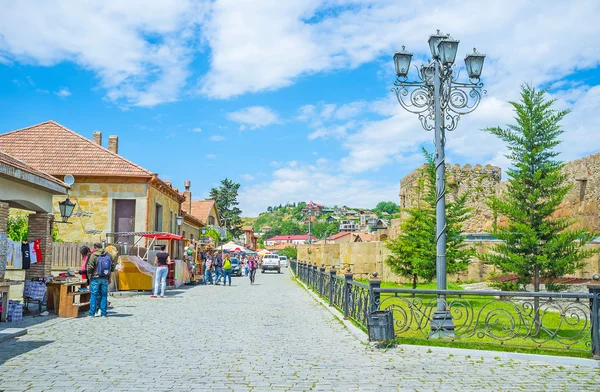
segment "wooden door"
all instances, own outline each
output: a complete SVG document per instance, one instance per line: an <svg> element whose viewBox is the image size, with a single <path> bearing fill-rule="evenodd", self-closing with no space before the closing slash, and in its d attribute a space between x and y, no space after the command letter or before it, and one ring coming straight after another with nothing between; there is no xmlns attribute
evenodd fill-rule
<svg viewBox="0 0 600 392"><path fill-rule="evenodd" d="M135 232L135 207L136 205L135 200L114 200L114 232ZM115 237L115 241L126 243L133 245L134 237L132 236L121 236Z"/></svg>

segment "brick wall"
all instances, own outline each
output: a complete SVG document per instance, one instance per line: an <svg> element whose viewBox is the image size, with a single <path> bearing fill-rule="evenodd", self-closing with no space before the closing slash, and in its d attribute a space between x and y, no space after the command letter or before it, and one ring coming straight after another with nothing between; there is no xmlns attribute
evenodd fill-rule
<svg viewBox="0 0 600 392"><path fill-rule="evenodd" d="M9 211L9 207L7 203L0 202L0 279L4 278L5 274L6 267L7 261L7 223Z"/></svg>
<svg viewBox="0 0 600 392"><path fill-rule="evenodd" d="M43 257L43 261L32 265L30 269L26 271L26 279L46 277L51 274L52 262L52 233L53 215L45 213L37 213L29 215L28 241L34 241L38 238L42 240L40 245Z"/></svg>

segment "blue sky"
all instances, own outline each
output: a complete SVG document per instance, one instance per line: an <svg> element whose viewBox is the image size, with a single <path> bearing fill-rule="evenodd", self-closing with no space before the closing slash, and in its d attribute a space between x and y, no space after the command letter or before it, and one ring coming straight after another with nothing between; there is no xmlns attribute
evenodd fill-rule
<svg viewBox="0 0 600 392"><path fill-rule="evenodd" d="M598 1L581 1L573 5L556 2L489 1L483 8L478 1L402 2L388 0L266 1L131 1L125 2L84 2L67 1L17 2L3 6L0 29L0 133L52 119L89 138L96 129L103 132L105 144L109 135L119 135L121 155L151 170L182 189L184 180L191 180L194 197L203 198L225 176L241 183L240 203L245 215L255 215L269 205L311 199L321 203L373 207L379 200L397 200L399 179L422 163L419 146L431 147L431 135L422 130L416 117L401 110L390 91L394 78L391 55L404 44L415 54L415 63L427 59L427 37L438 28L460 39L458 60L475 47L487 54L483 77L488 93L478 110L462 119L458 129L447 137L449 163L493 164L507 168L504 145L479 129L511 122L513 116L506 100L518 99L519 85L525 81L548 88L560 107L574 110L564 121L563 160L572 160L600 151L600 144L595 136L600 117L600 48L597 25L600 9Z"/></svg>

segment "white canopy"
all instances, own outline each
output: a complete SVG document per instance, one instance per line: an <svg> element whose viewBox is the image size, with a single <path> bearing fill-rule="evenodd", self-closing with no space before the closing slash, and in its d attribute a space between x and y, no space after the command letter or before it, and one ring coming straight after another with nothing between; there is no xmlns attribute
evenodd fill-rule
<svg viewBox="0 0 600 392"><path fill-rule="evenodd" d="M229 252L243 252L247 253L252 252L243 246L235 243L236 242L230 241L222 246L222 249ZM220 246L219 249L221 248Z"/></svg>

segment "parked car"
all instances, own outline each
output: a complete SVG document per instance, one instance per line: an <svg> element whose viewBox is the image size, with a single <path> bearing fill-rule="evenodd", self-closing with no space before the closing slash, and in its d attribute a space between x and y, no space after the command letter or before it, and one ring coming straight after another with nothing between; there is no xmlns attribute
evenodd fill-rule
<svg viewBox="0 0 600 392"><path fill-rule="evenodd" d="M230 260L232 267L232 275L235 276L242 276L242 271L241 264L238 258L234 257L233 256Z"/></svg>
<svg viewBox="0 0 600 392"><path fill-rule="evenodd" d="M287 269L288 265L288 260L287 256L280 255L279 257L280 261L280 265L286 267Z"/></svg>
<svg viewBox="0 0 600 392"><path fill-rule="evenodd" d="M268 254L263 257L263 258L261 266L261 273L263 273L267 270L273 270L279 272L277 273L281 273L281 268L279 256L275 254Z"/></svg>

